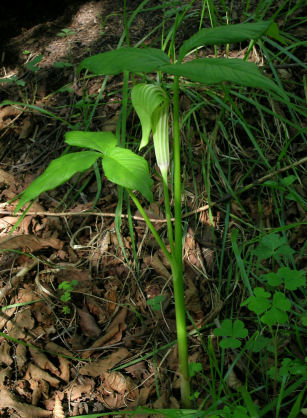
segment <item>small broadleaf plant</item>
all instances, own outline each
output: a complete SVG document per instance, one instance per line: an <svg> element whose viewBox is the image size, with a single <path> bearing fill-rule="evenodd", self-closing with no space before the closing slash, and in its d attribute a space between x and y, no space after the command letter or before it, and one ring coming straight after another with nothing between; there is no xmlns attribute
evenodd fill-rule
<svg viewBox="0 0 307 418"><path fill-rule="evenodd" d="M266 291L263 288L257 287L254 290L254 295L249 297L248 299L241 303L241 306L245 306L247 305L249 309L259 315L263 314L260 319L264 323L270 326L278 324L283 324L288 322L288 316L287 312L290 311L291 306L291 302L283 293L279 292L275 292L272 299L271 297L271 293Z"/></svg>
<svg viewBox="0 0 307 418"><path fill-rule="evenodd" d="M224 337L219 343L222 348L237 348L241 346L240 338L246 338L248 334L248 330L245 328L244 323L240 320L236 319L234 322L229 319L225 319L227 320L222 321L221 327L213 330L213 335Z"/></svg>

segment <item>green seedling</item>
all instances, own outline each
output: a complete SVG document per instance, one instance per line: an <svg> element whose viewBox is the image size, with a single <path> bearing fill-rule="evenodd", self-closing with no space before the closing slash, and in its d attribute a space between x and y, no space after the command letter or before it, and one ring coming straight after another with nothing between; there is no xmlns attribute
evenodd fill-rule
<svg viewBox="0 0 307 418"><path fill-rule="evenodd" d="M271 293L264 290L263 288L258 287L254 289L254 296L250 296L247 300L242 303L241 306L245 306L247 305L249 309L258 315L265 314L261 316L261 321L266 324L272 326L276 324L283 324L288 322L288 316L287 311L289 311L291 307L291 302L283 293L279 292L275 292L271 300Z"/></svg>
<svg viewBox="0 0 307 418"><path fill-rule="evenodd" d="M296 177L293 175L291 175L284 178L279 178L278 181L273 180L269 180L263 183L263 185L275 190L286 193L285 196L286 199L295 201L299 203L304 206L306 206L307 204L305 200L297 193L293 187L289 187L296 181Z"/></svg>
<svg viewBox="0 0 307 418"><path fill-rule="evenodd" d="M304 363L298 359L296 359L284 358L281 364L281 367L277 370L277 374L275 366L271 367L267 372L268 375L274 380L276 376L278 381L282 381L283 379L292 375L292 376L296 376L301 375L306 376L307 374L307 364L306 362Z"/></svg>
<svg viewBox="0 0 307 418"><path fill-rule="evenodd" d="M0 78L0 83L13 84L14 84L18 86L23 87L27 84L22 80L20 80L15 76L10 76L12 77L4 78Z"/></svg>
<svg viewBox="0 0 307 418"><path fill-rule="evenodd" d="M72 280L71 282L65 281L61 282L58 287L58 289L63 291L63 293L60 297L61 301L65 303L68 303L71 299L71 293L78 284L78 281L76 280ZM63 309L63 313L68 314L70 313L70 308L68 305L64 305L62 311Z"/></svg>
<svg viewBox="0 0 307 418"><path fill-rule="evenodd" d="M225 319L227 320L222 321L221 327L213 330L213 334L216 336L225 337L218 344L223 348L238 348L241 346L241 342L238 338L246 338L248 334L248 330L245 328L244 324L241 320L237 320L233 321L229 319Z"/></svg>
<svg viewBox="0 0 307 418"><path fill-rule="evenodd" d="M31 61L26 64L26 68L29 70L33 72L37 72L39 71L39 67L37 66L41 61L43 57L43 55L39 55L36 57Z"/></svg>
<svg viewBox="0 0 307 418"><path fill-rule="evenodd" d="M295 290L301 287L306 286L306 280L305 273L306 272L288 268L290 267L280 267L276 273L271 272L263 275L262 277L266 280L269 285L275 287L283 285L284 288L288 290Z"/></svg>
<svg viewBox="0 0 307 418"><path fill-rule="evenodd" d="M67 37L76 33L76 32L68 28L65 28L63 29L59 32L57 34L58 37Z"/></svg>
<svg viewBox="0 0 307 418"><path fill-rule="evenodd" d="M203 369L203 368L202 364L198 362L193 362L193 361L189 363L189 373L190 377L194 377L196 374L200 373Z"/></svg>
<svg viewBox="0 0 307 418"><path fill-rule="evenodd" d="M16 208L18 210L30 201L38 197L41 193L54 188L65 182L76 173L89 169L99 159L106 178L118 185L124 187L144 218L150 230L170 263L172 272L174 291L179 362L181 377L181 395L183 406L189 408L191 403L190 396L190 380L188 362L188 350L184 300L182 238L181 151L179 113L179 94L182 77L207 85L229 82L243 86L259 88L288 100L283 90L262 74L255 64L238 59L198 58L183 63L184 57L204 46L225 44L258 39L270 29L271 22L260 22L254 23L222 26L211 29L202 29L181 45L177 59L174 55L171 62L169 56L159 49L151 48L122 48L93 56L82 61L78 68L79 72L85 69L97 75L113 75L123 73L127 92L129 72L138 73L157 73L174 76L172 85L170 80L167 86L171 91L164 90L163 84L150 86L142 84L133 88L132 102L141 121L143 137L141 147L145 146L151 131L153 135L155 152L163 183L165 208L168 236L170 247L169 251L148 217L135 192L141 193L147 201L153 202L153 195L151 189L153 184L147 162L143 157L123 147L125 143L125 126L122 127L124 133L120 142L112 132L82 132L74 131L66 133L65 140L68 145L91 149L84 151L67 154L52 162L43 174L38 178L24 191ZM170 110L173 115L173 160L174 174L171 180L173 184L169 187L168 165L170 160L168 134L170 130L168 114ZM169 189L174 191L174 228L172 222L169 194ZM241 325L235 325L230 336L234 345L237 335L233 333L240 329L240 339L245 332ZM157 77L162 82L164 77Z"/></svg>
<svg viewBox="0 0 307 418"><path fill-rule="evenodd" d="M161 310L161 305L165 299L165 296L163 295L159 295L151 299L148 299L146 303L153 311L157 311L156 312Z"/></svg>

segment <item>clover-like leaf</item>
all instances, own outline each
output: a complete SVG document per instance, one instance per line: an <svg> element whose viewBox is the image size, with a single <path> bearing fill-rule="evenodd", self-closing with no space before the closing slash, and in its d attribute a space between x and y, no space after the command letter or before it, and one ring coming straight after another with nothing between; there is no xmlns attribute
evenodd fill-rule
<svg viewBox="0 0 307 418"><path fill-rule="evenodd" d="M195 362L191 361L189 364L189 373L190 377L194 377L195 375L203 370L203 367L201 363L197 362Z"/></svg>
<svg viewBox="0 0 307 418"><path fill-rule="evenodd" d="M243 322L238 319L234 321L227 319L222 322L221 328L216 328L213 332L215 336L220 336L227 337L220 341L220 346L223 348L237 348L241 346L241 341L237 338L244 338L248 335L248 331L245 327Z"/></svg>
<svg viewBox="0 0 307 418"><path fill-rule="evenodd" d="M286 312L290 310L291 306L291 302L284 294L280 292L276 292L273 296L272 307L261 317L261 321L266 324L271 326L277 323L282 325L288 321L288 316Z"/></svg>
<svg viewBox="0 0 307 418"><path fill-rule="evenodd" d="M284 312L280 310L275 307L273 307L265 313L261 318L261 321L266 324L272 326L276 324L276 323L283 324L287 322L288 320L288 315Z"/></svg>
<svg viewBox="0 0 307 418"><path fill-rule="evenodd" d="M245 306L248 305L248 308L252 311L259 315L266 311L271 305L271 301L269 299L271 295L270 293L265 291L263 288L258 287L254 289L254 292L255 296L250 296L247 300L242 303L241 302L241 306Z"/></svg>
<svg viewBox="0 0 307 418"><path fill-rule="evenodd" d="M299 270L291 269L288 267L280 267L277 273L278 275L283 281L286 289L291 290L295 290L300 287L306 286L306 279L305 274L306 274L303 270Z"/></svg>
<svg viewBox="0 0 307 418"><path fill-rule="evenodd" d="M258 246L254 251L254 255L258 256L259 260L266 259L273 256L278 256L282 255L285 256L289 256L294 253L294 250L288 245L286 237L284 237L277 233L273 233L262 237L262 238Z"/></svg>

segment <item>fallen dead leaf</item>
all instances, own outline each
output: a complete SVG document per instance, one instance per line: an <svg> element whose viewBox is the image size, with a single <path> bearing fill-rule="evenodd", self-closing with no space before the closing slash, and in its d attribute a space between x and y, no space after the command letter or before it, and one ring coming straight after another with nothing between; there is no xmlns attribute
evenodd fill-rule
<svg viewBox="0 0 307 418"><path fill-rule="evenodd" d="M80 319L79 323L81 328L82 332L85 336L93 338L98 336L101 334L101 330L98 326L93 316L87 311L85 307L82 308L84 309L77 309Z"/></svg>
<svg viewBox="0 0 307 418"><path fill-rule="evenodd" d="M26 235L20 235L12 236L1 239L0 244L0 249L13 249L24 248L28 252L32 252L37 251L43 248L51 247L60 250L63 246L63 242L55 238L44 239L28 234L30 235L24 234Z"/></svg>
<svg viewBox="0 0 307 418"><path fill-rule="evenodd" d="M27 379L31 378L35 380L44 380L50 384L53 387L57 388L60 382L60 380L59 379L52 376L47 372L41 369L37 366L32 363L28 366L28 368L26 374Z"/></svg>
<svg viewBox="0 0 307 418"><path fill-rule="evenodd" d="M94 377L102 376L106 371L111 369L118 363L129 356L129 351L123 347L118 350L112 353L107 357L93 362L82 367L81 367L79 371L81 375L86 375Z"/></svg>
<svg viewBox="0 0 307 418"><path fill-rule="evenodd" d="M11 367L7 367L7 368L1 370L0 373L0 389L4 388L7 384L10 379L11 374L12 370Z"/></svg>
<svg viewBox="0 0 307 418"><path fill-rule="evenodd" d="M0 349L0 362L3 363L8 366L12 364L13 362L13 360L10 354L10 351L11 347L7 340L5 339L1 342Z"/></svg>
<svg viewBox="0 0 307 418"><path fill-rule="evenodd" d="M57 368L48 358L45 353L42 352L34 348L30 347L29 346L29 350L35 363L39 367L43 370L48 370L52 373L56 375L60 374L59 373Z"/></svg>
<svg viewBox="0 0 307 418"><path fill-rule="evenodd" d="M51 415L50 411L45 410L36 406L26 404L18 401L14 394L4 388L0 390L0 407L3 411L6 407L12 409L16 412L23 418L31 418L50 417Z"/></svg>
<svg viewBox="0 0 307 418"><path fill-rule="evenodd" d="M16 357L17 367L19 371L21 371L27 361L27 347L22 344L18 344L16 348Z"/></svg>
<svg viewBox="0 0 307 418"><path fill-rule="evenodd" d="M83 393L84 394L85 394L87 398L90 397L94 389L95 384L93 380L93 379L82 377L78 378L82 382L78 384L74 384L70 391L69 392L69 397L70 401L74 401L81 398Z"/></svg>
<svg viewBox="0 0 307 418"><path fill-rule="evenodd" d="M57 395L55 398L55 401L53 413L53 418L65 418L65 415L63 410L62 403L59 397Z"/></svg>

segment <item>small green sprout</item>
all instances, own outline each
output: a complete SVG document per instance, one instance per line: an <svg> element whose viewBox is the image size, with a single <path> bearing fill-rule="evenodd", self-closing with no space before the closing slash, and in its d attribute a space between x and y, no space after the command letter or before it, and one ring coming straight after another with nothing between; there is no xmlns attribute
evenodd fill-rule
<svg viewBox="0 0 307 418"><path fill-rule="evenodd" d="M305 272L301 270L302 271L291 269L288 267L280 267L276 273L271 272L264 275L263 274L263 278L267 280L268 284L275 287L276 286L284 285L285 289L290 290L295 290L301 287L306 286L306 281Z"/></svg>
<svg viewBox="0 0 307 418"><path fill-rule="evenodd" d="M202 364L198 362L194 362L192 360L189 364L189 373L190 377L194 377L197 373L200 373L203 369Z"/></svg>
<svg viewBox="0 0 307 418"><path fill-rule="evenodd" d="M26 64L26 68L31 71L33 72L37 72L39 71L39 67L37 66L42 59L43 57L43 55L39 55L36 57L31 61Z"/></svg>
<svg viewBox="0 0 307 418"><path fill-rule="evenodd" d="M295 251L289 246L286 238L277 233L273 233L262 237L262 238L258 246L254 251L254 253L260 260L267 259L271 257L275 257L279 258L280 256L284 256L288 257L292 255Z"/></svg>
<svg viewBox="0 0 307 418"><path fill-rule="evenodd" d="M212 331L215 336L227 337L223 339L219 343L222 348L237 348L241 346L241 342L238 338L246 338L248 334L248 330L245 328L244 324L241 320L237 320L233 321L229 319L225 319L221 324L221 328L217 328Z"/></svg>
<svg viewBox="0 0 307 418"><path fill-rule="evenodd" d="M304 363L298 359L296 359L284 358L281 364L282 364L280 368L278 369L277 378L278 382L284 380L282 379L291 375L295 376L300 375L305 375L306 377L307 371L307 366L306 362ZM274 380L276 375L275 370L275 365L268 370L267 374Z"/></svg>
<svg viewBox="0 0 307 418"><path fill-rule="evenodd" d="M60 297L61 301L65 303L69 302L71 299L71 293L78 284L78 281L76 280L72 280L71 282L65 281L59 284L58 289L63 290L63 294ZM63 309L63 313L67 314L70 313L70 307L66 305L64 305L62 311Z"/></svg>
<svg viewBox="0 0 307 418"><path fill-rule="evenodd" d="M65 28L63 29L58 33L57 34L58 37L67 37L76 33L76 32L68 28Z"/></svg>
<svg viewBox="0 0 307 418"><path fill-rule="evenodd" d="M160 311L161 309L161 303L165 300L165 296L163 295L159 295L155 297L147 300L147 305L154 311Z"/></svg>

